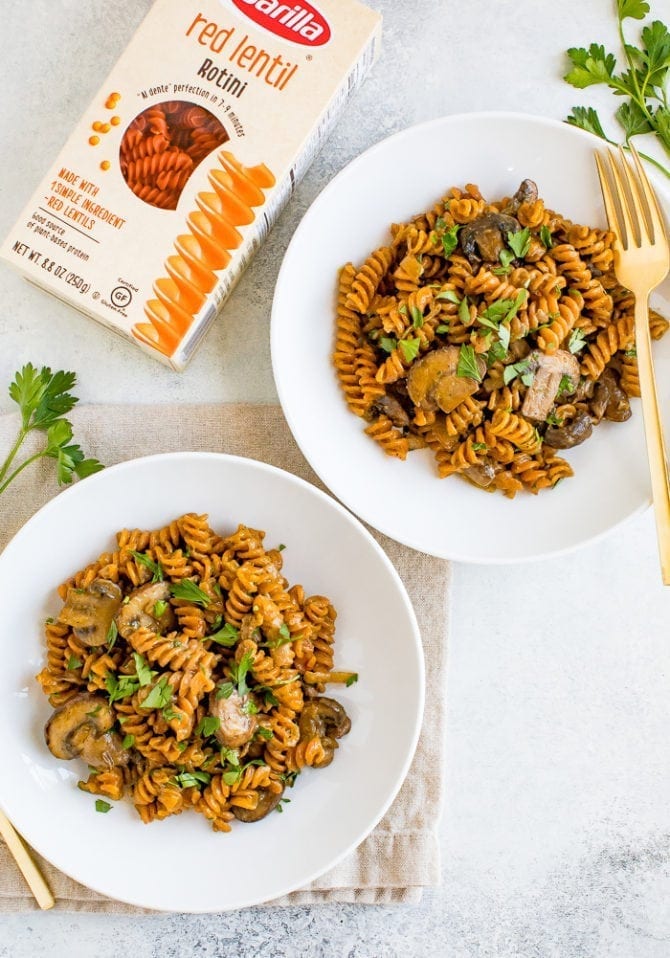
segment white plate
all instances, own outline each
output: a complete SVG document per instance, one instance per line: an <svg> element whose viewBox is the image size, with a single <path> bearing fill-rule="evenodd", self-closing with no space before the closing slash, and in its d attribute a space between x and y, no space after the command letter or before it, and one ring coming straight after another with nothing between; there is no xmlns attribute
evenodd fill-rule
<svg viewBox="0 0 670 958"><path fill-rule="evenodd" d="M537 496L519 494L513 501L483 492L458 479L438 480L432 454L426 450L411 453L406 462L391 459L363 433L365 423L347 410L331 365L336 278L339 267L350 260L359 265L373 249L388 241L388 226L429 208L450 186L476 182L488 199L511 194L526 176L536 181L546 204L578 223L606 226L593 154L597 138L559 122L517 114L490 113L446 117L408 129L376 145L346 167L317 198L294 235L278 278L272 316L272 357L276 385L285 416L303 453L327 487L362 519L398 541L436 556L475 562L513 562L543 557L569 550L597 538L649 504L650 489L639 400L633 402L633 417L625 424L602 423L584 445L566 452L576 476ZM670 422L670 334L655 347L661 404ZM670 318L670 282L661 291L660 306Z"/></svg>
<svg viewBox="0 0 670 958"><path fill-rule="evenodd" d="M390 561L369 534L345 509L309 484L285 472L251 460L213 454L182 453L134 460L108 469L80 483L55 498L24 526L0 557L0 602L3 612L3 650L0 677L0 726L4 733L0 804L29 843L61 870L103 894L147 908L192 912L219 911L260 903L300 887L332 867L362 841L386 811L406 775L417 742L423 706L423 657L417 625L407 594ZM336 663L359 672L359 683L334 693L348 711L353 725L329 768L300 776L282 815L274 814L254 825L239 824L228 834L215 834L203 816L190 812L145 827L128 799L116 803L108 814L95 813L95 798L75 787L85 770L79 762L62 762L51 756L43 741L43 726L51 710L34 677L44 662L43 619L61 608L54 591L57 584L113 544L113 532L124 527L156 528L185 511L208 512L214 529L233 531L239 522L267 531L267 545L286 544L284 573L292 584L302 583L308 593L328 594L337 610Z"/></svg>

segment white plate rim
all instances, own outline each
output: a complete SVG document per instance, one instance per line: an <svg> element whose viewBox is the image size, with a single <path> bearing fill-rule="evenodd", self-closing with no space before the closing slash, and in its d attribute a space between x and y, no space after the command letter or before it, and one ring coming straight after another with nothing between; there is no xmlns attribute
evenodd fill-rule
<svg viewBox="0 0 670 958"><path fill-rule="evenodd" d="M318 464L312 457L287 399L284 383L278 369L279 341L280 327L276 317L279 312L279 297L291 265L291 258L300 240L300 231L303 221L338 188L340 183L358 163L391 146L395 142L432 128L461 123L481 123L504 120L527 123L563 132L589 142L595 151L596 147L606 148L606 142L574 125L545 116L517 111L499 111L491 110L447 114L414 124L383 138L350 160L328 183L318 194L305 212L288 245L277 278L271 313L271 356L274 381L282 409L294 439L310 466L333 495L364 522L368 523L385 535L420 552L425 552L425 544L408 536L399 537L391 525L358 512L350 494L337 478L334 482L322 472ZM431 550L431 554L439 558L476 565L517 565L532 561L542 561L572 554L577 550L597 543L645 512L653 505L650 492L646 500L640 503L607 528L571 544L542 551L532 555L478 557L450 548L443 551ZM667 203L670 192L653 168L646 170L655 188Z"/></svg>
<svg viewBox="0 0 670 958"><path fill-rule="evenodd" d="M368 837L384 816L397 796L408 774L415 755L423 724L425 709L425 660L420 630L414 609L402 579L384 550L356 516L330 495L306 480L288 471L256 459L225 453L183 450L137 457L109 466L64 490L44 504L12 537L0 553L0 581L5 566L26 529L30 528L58 507L59 500L76 496L82 483L104 482L109 475L129 471L138 463L156 462L163 463L178 460L234 461L272 475L277 475L316 497L339 514L342 519L354 527L367 541L394 581L411 625L411 644L416 657L417 675L417 702L410 744L392 788L374 817L346 847L324 865L304 876L298 884L291 884L267 897L253 897L230 904L222 904L215 909L192 907L184 908L183 913L201 914L225 912L262 905L304 887L335 867L350 854ZM103 885L80 878L75 870L59 861L54 861L40 849L40 842L31 840L30 822L24 822L20 808L13 807L11 800L7 804L0 781L0 805L25 840L52 865L70 877L102 895L127 904L158 911L174 913L174 909L129 898L114 896ZM38 689L33 689L34 694L42 694Z"/></svg>

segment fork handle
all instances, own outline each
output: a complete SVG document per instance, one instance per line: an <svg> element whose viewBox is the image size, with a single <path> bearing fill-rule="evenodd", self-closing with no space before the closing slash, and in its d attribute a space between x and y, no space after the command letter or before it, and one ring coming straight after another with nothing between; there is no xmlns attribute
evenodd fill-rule
<svg viewBox="0 0 670 958"><path fill-rule="evenodd" d="M648 296L636 295L635 304L635 324L637 357L645 433L650 472L660 560L663 583L670 586L670 483L668 473L667 458L652 361L649 325Z"/></svg>
<svg viewBox="0 0 670 958"><path fill-rule="evenodd" d="M22 840L4 813L0 809L0 832L34 896L40 908L46 911L54 906L55 901L41 873L36 866Z"/></svg>

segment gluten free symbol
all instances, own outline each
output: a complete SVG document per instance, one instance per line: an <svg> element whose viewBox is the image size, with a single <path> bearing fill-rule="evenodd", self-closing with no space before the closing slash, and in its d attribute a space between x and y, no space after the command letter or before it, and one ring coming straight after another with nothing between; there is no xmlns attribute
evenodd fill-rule
<svg viewBox="0 0 670 958"><path fill-rule="evenodd" d="M114 306L121 308L128 306L132 299L132 293L124 286L118 286L111 292L111 301Z"/></svg>

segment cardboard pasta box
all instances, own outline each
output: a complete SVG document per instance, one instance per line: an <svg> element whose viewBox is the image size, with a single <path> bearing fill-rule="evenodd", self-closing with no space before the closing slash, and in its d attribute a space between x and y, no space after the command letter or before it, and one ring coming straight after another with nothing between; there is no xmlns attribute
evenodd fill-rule
<svg viewBox="0 0 670 958"><path fill-rule="evenodd" d="M354 0L157 0L39 186L0 250L0 254L33 282L178 370L183 368L323 142L341 108L377 58L381 17Z"/></svg>

